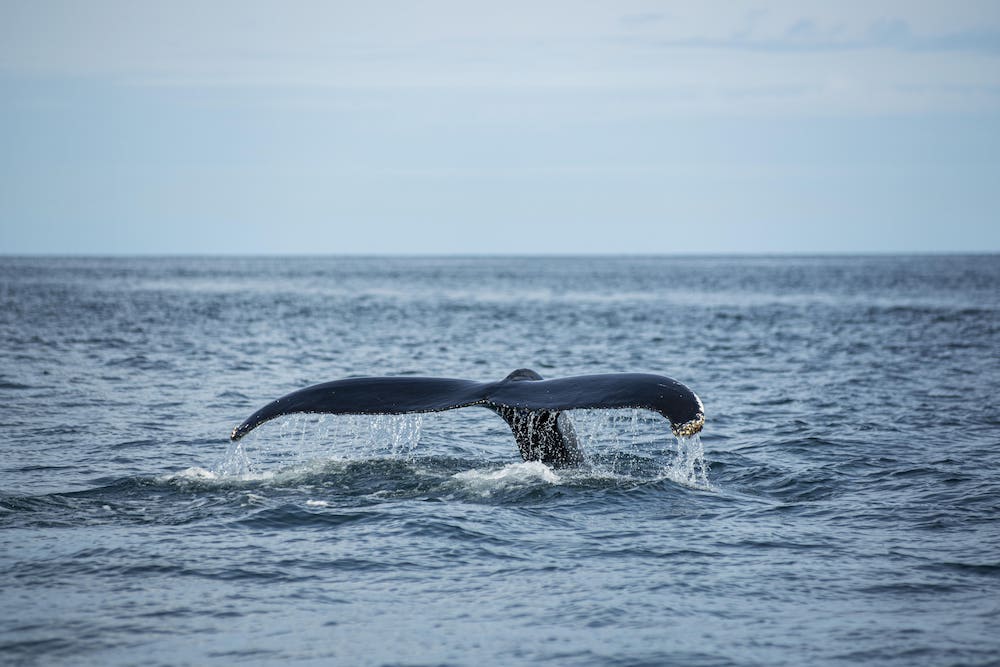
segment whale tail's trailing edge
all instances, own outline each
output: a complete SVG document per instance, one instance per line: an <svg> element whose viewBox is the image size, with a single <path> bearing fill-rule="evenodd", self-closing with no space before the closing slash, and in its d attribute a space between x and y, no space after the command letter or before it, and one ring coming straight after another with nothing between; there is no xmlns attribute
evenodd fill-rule
<svg viewBox="0 0 1000 667"><path fill-rule="evenodd" d="M373 377L351 378L319 384L293 392L270 403L254 413L232 431L231 439L236 440L266 421L292 413L367 414L405 414L441 411L470 406L482 406L499 414L511 427L523 459L555 464L574 464L583 460L571 425L562 411L574 409L641 408L658 412L668 420L675 435L686 436L699 432L704 424L704 410L700 399L686 386L668 377L649 374L601 374L546 380L530 369L518 369L501 381L485 383L459 379L423 377Z"/></svg>

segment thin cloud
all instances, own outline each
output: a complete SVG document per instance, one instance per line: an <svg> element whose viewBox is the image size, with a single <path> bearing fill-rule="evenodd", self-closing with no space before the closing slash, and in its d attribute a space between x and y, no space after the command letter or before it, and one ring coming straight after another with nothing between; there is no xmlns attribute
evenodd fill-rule
<svg viewBox="0 0 1000 667"><path fill-rule="evenodd" d="M790 24L781 36L768 38L752 37L744 31L727 38L697 38L660 40L658 44L666 47L735 50L782 53L789 52L836 52L872 49L886 49L904 52L963 52L1000 56L1000 30L972 29L940 34L915 34L904 19L879 20L870 24L863 35L855 37L845 36L842 27L824 30L810 19L802 18Z"/></svg>
<svg viewBox="0 0 1000 667"><path fill-rule="evenodd" d="M666 14L658 12L647 12L645 13L640 13L624 15L619 19L621 24L628 28L639 28L662 23L667 19Z"/></svg>

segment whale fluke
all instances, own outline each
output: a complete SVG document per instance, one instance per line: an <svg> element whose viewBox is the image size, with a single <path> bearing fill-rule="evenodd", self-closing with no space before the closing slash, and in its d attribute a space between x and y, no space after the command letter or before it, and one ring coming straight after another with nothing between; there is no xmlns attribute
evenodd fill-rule
<svg viewBox="0 0 1000 667"><path fill-rule="evenodd" d="M682 383L661 375L629 373L589 375L546 380L530 369L519 369L497 382L479 382L461 379L426 377L364 377L343 379L310 386L277 399L255 412L231 432L231 440L238 440L262 423L291 413L366 414L402 414L434 412L470 406L482 406L500 415L510 426L523 459L559 465L575 464L582 461L582 453L565 410L638 408L656 411L669 420L674 435L685 436L699 432L704 424L704 409L698 396Z"/></svg>

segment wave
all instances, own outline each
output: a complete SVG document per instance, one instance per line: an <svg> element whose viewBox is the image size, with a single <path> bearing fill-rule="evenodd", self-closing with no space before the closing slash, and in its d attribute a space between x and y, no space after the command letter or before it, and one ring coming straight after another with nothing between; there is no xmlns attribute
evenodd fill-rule
<svg viewBox="0 0 1000 667"><path fill-rule="evenodd" d="M595 491L628 493L644 486L659 494L667 487L713 492L714 488L690 477L691 458L680 458L665 465L659 459L638 457L597 459L582 467L555 469L538 462L504 462L435 456L418 458L378 457L363 459L317 459L281 467L232 473L195 466L156 476L134 476L105 480L100 485L79 491L38 495L0 495L0 527L60 527L115 524L159 524L180 525L205 521L236 521L259 525L285 526L337 524L361 508L402 501L468 502L507 505L537 504L568 495L584 500Z"/></svg>
<svg viewBox="0 0 1000 667"><path fill-rule="evenodd" d="M324 525L341 520L332 513L394 501L451 501L506 505L543 504L566 496L585 503L590 493L629 493L636 489L718 492L709 479L709 470L700 436L664 439L662 419L649 420L639 414L608 414L616 411L573 416L587 459L583 466L555 469L538 462L519 462L513 445L504 433L502 456L483 455L484 447L439 436L421 444L421 416L360 417L348 420L293 418L231 445L215 465L187 467L153 476L142 475L98 480L96 486L79 491L32 496L0 495L0 526L58 526L126 523L179 525L202 521L254 521L279 525ZM122 446L145 445L148 441L134 441Z"/></svg>

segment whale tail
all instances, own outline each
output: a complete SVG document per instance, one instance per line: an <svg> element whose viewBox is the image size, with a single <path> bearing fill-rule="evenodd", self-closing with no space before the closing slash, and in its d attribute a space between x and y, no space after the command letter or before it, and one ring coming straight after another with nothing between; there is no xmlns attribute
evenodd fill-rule
<svg viewBox="0 0 1000 667"><path fill-rule="evenodd" d="M575 432L565 411L573 409L606 409L637 408L654 410L668 419L675 436L694 435L704 425L704 410L700 399L685 385L664 376L645 374L604 374L545 380L532 369L518 369L499 382L484 383L460 379L423 377L372 377L343 379L301 389L275 400L254 413L232 431L231 439L236 440L266 421L292 413L367 414L404 414L441 411L470 406L484 406L499 415L510 427L523 459L555 465L571 465L581 463L583 458Z"/></svg>
<svg viewBox="0 0 1000 667"><path fill-rule="evenodd" d="M558 465L572 465L582 463L583 459L572 423L564 412L558 411L539 410L535 411L501 406L492 409L505 420L510 427L523 460L528 461L540 461L547 464Z"/></svg>

